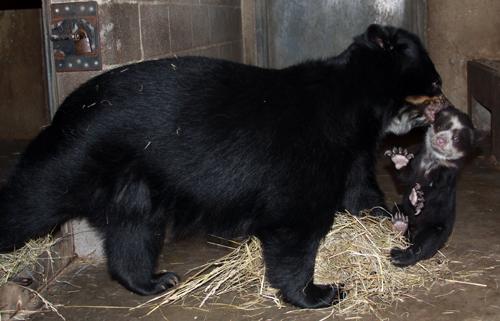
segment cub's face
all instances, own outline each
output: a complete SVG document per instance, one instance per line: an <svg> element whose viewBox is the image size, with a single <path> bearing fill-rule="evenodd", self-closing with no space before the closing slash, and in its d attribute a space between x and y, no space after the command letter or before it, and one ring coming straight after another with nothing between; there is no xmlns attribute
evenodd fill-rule
<svg viewBox="0 0 500 321"><path fill-rule="evenodd" d="M456 160L465 157L470 151L472 149L474 137L474 132L472 124L469 118L464 114L453 107L449 107L437 113L434 123L429 128L426 135L426 146L436 158L446 160Z"/></svg>

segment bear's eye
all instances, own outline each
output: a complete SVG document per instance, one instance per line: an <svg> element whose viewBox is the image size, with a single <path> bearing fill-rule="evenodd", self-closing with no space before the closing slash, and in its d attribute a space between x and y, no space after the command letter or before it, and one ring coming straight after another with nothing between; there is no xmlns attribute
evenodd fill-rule
<svg viewBox="0 0 500 321"><path fill-rule="evenodd" d="M452 137L453 142L458 142L459 140L459 136L455 135Z"/></svg>
<svg viewBox="0 0 500 321"><path fill-rule="evenodd" d="M395 49L399 51L403 51L409 48L410 47L406 44L402 43L398 44L396 44Z"/></svg>

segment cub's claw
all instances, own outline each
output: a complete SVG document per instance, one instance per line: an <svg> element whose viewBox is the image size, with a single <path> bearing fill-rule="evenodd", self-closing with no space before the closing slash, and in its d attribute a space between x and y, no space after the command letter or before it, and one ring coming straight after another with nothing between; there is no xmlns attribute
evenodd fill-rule
<svg viewBox="0 0 500 321"><path fill-rule="evenodd" d="M408 227L408 217L405 215L399 212L398 212L392 217L393 229L394 231L403 234L407 231Z"/></svg>
<svg viewBox="0 0 500 321"><path fill-rule="evenodd" d="M391 158L391 160L394 164L396 169L400 169L404 167L408 164L410 160L414 158L413 154L408 152L407 149L405 149L401 147L393 147L392 150L386 150L384 154L386 156Z"/></svg>
<svg viewBox="0 0 500 321"><path fill-rule="evenodd" d="M409 196L410 203L415 207L415 214L413 215L417 215L420 214L422 209L423 209L425 200L423 191L421 189L421 185L417 182L414 187L413 187Z"/></svg>

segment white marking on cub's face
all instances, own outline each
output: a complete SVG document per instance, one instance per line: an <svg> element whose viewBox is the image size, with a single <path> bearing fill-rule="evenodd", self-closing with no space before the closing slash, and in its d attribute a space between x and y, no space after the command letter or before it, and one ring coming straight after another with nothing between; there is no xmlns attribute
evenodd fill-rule
<svg viewBox="0 0 500 321"><path fill-rule="evenodd" d="M457 116L450 116L445 114L440 117L449 117L448 121L435 123L428 130L426 136L426 145L427 147L437 159L446 160L455 160L464 157L464 152L459 149L455 144L459 139L459 132L465 128L463 124L459 120Z"/></svg>

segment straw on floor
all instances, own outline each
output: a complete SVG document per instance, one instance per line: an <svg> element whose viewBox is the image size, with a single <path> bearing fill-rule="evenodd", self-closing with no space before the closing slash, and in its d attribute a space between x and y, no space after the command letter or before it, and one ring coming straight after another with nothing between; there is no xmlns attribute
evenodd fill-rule
<svg viewBox="0 0 500 321"><path fill-rule="evenodd" d="M40 255L46 252L50 253L50 248L56 241L49 235L48 236L28 241L23 247L9 253L0 253L0 287L6 283L11 278L25 269L29 269L35 266Z"/></svg>
<svg viewBox="0 0 500 321"><path fill-rule="evenodd" d="M410 290L416 287L429 286L439 279L447 279L451 274L448 265L449 261L440 252L431 260L423 261L412 267L401 269L392 265L388 257L389 250L394 247L404 247L408 245L403 237L393 231L390 220L370 217L357 217L344 213L339 213L331 230L321 245L317 259L314 278L316 283L344 283L348 292L347 298L340 303L330 308L330 312L336 315L357 315L380 310L392 305L396 301L407 297ZM213 303L223 294L234 292L239 301L238 308L251 309L272 305L283 306L276 290L271 288L265 280L260 244L256 238L251 238L241 243L234 242L234 249L227 255L200 267L180 286L141 305L138 307L151 307L150 313L163 305L182 302L188 296L198 298L200 307L208 302Z"/></svg>

